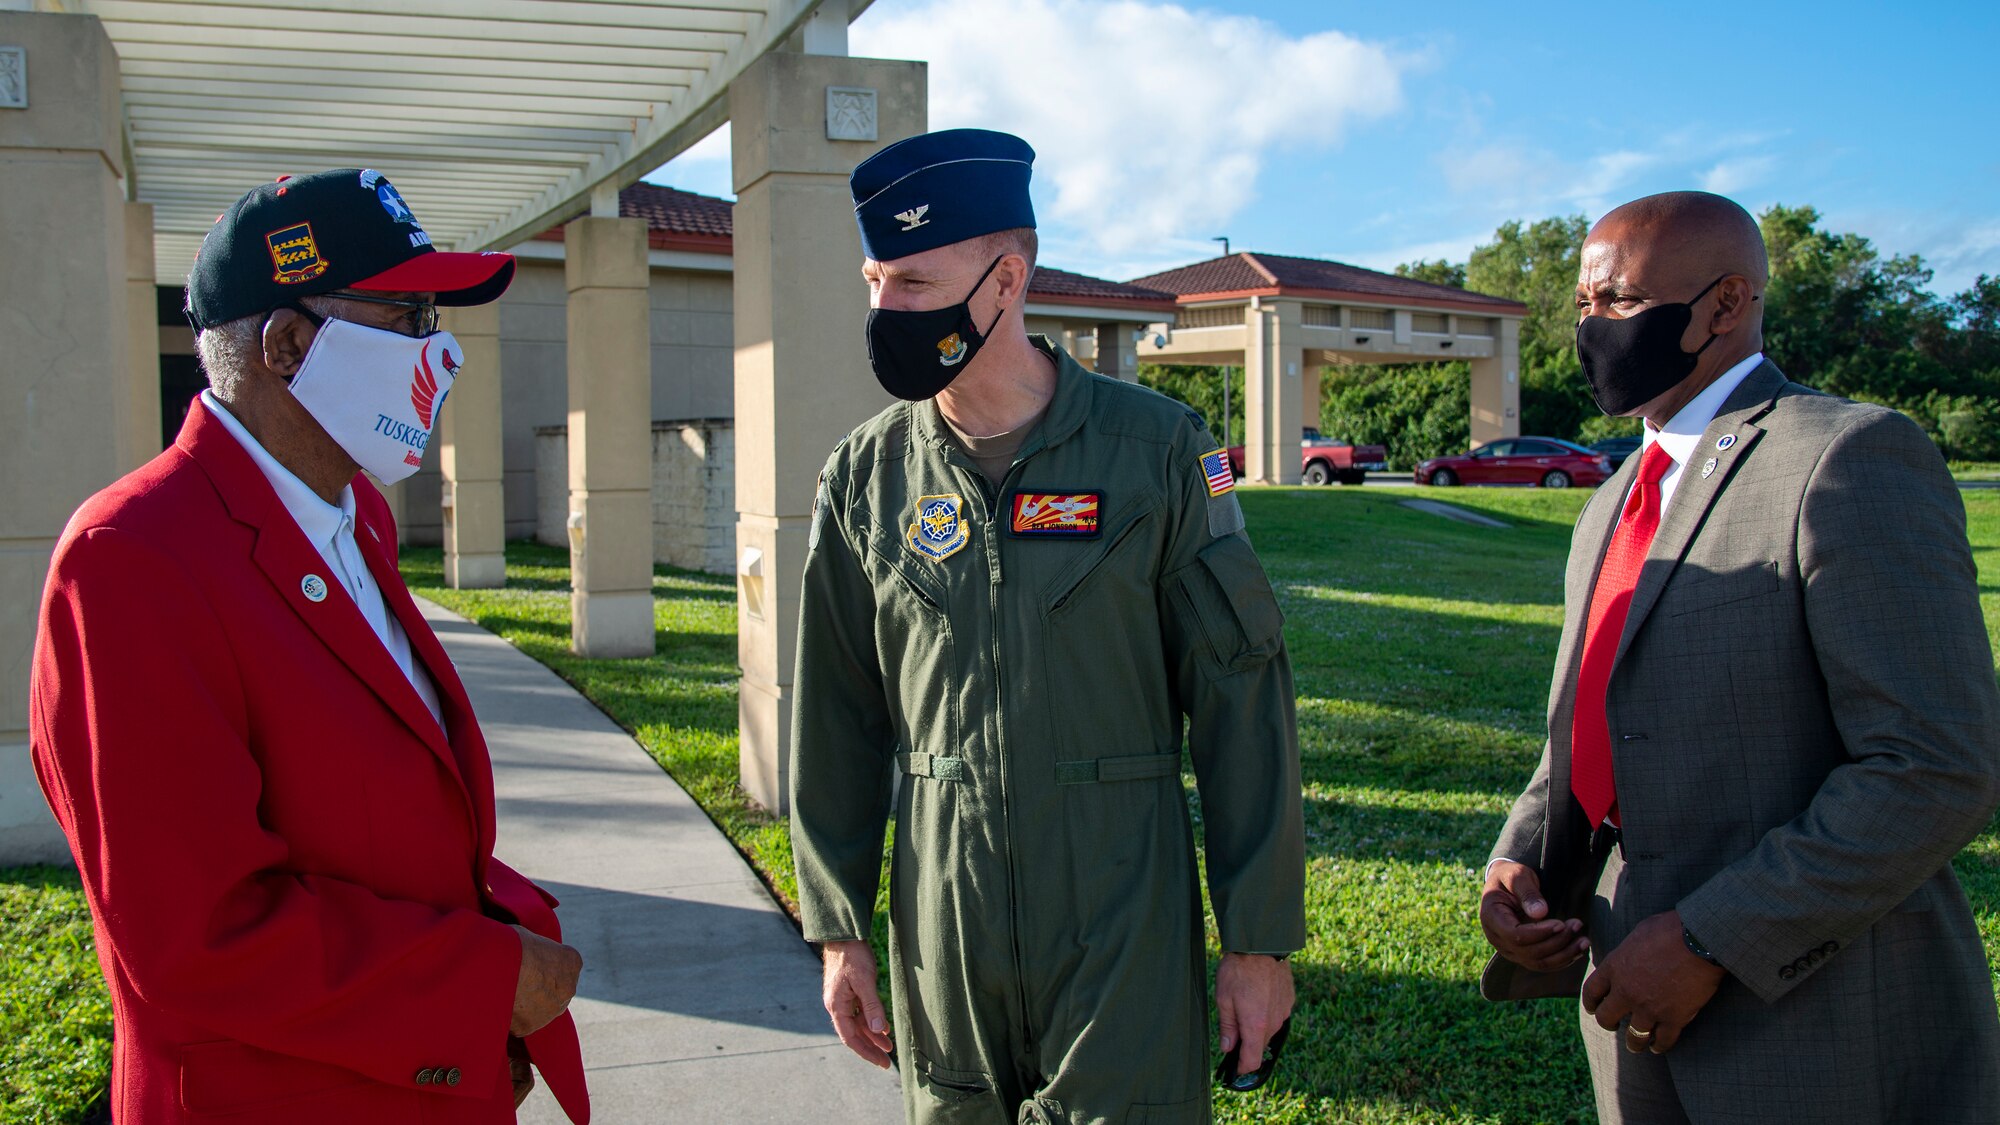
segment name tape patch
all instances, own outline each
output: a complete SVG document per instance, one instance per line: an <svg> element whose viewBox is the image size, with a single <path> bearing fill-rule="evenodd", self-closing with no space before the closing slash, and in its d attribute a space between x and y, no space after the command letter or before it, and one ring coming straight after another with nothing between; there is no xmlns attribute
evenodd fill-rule
<svg viewBox="0 0 2000 1125"><path fill-rule="evenodd" d="M1101 532L1102 493L1096 490L1064 493L1021 492L1014 495L1010 505L1010 533L1017 537L1050 537L1088 539L1097 537Z"/></svg>

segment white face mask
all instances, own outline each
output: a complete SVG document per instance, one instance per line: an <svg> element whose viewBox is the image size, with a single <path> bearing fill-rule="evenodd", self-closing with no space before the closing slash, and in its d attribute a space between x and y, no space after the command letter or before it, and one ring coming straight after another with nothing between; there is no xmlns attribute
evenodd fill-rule
<svg viewBox="0 0 2000 1125"><path fill-rule="evenodd" d="M321 326L289 388L297 399L352 459L386 485L408 478L419 468L440 410L459 370L463 353L454 337L446 331L419 338L329 318Z"/></svg>

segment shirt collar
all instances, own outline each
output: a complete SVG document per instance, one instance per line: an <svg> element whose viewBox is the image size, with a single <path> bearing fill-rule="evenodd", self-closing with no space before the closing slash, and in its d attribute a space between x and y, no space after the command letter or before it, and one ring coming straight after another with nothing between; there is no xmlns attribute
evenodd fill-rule
<svg viewBox="0 0 2000 1125"><path fill-rule="evenodd" d="M1656 430L1650 422L1645 423L1641 451L1657 442L1678 466L1686 464L1699 447L1702 436L1725 402L1749 374L1765 361L1761 351L1746 358L1726 371L1672 417L1664 428Z"/></svg>
<svg viewBox="0 0 2000 1125"><path fill-rule="evenodd" d="M203 404L245 449L273 488L281 502L307 537L315 546L332 544L343 526L352 526L355 508L354 494L351 485L343 488L338 506L328 503L267 451L214 396L210 390L203 390L200 395Z"/></svg>

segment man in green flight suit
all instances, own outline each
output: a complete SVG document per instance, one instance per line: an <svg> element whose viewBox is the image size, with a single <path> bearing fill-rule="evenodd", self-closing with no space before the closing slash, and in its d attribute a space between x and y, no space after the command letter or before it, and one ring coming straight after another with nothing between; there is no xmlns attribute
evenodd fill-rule
<svg viewBox="0 0 2000 1125"><path fill-rule="evenodd" d="M803 589L796 684L791 826L805 938L824 944L825 1002L844 1043L877 1066L898 1062L910 1122L1072 1125L1210 1122L1203 922L1189 812L1180 781L1184 725L1201 800L1210 895L1225 952L1215 979L1221 1048L1252 1072L1295 1001L1287 956L1304 944L1302 813L1292 678L1274 594L1248 541L1226 458L1190 410L1154 392L1090 373L1045 339L1026 335L1022 310L1036 247L1027 185L1034 152L1019 137L957 129L905 139L860 164L851 179L871 293L870 364L899 402L853 432L835 449L821 477ZM890 901L894 1036L882 1014L869 936L891 803L896 819Z"/></svg>

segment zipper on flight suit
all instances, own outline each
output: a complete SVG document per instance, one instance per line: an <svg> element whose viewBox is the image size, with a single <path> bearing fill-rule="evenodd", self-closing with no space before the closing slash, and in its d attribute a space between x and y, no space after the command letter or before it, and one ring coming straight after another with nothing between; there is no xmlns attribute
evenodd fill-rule
<svg viewBox="0 0 2000 1125"><path fill-rule="evenodd" d="M1009 938L1016 984L1016 1001L1028 1053L1032 1055L1037 1032L1031 1020L1019 940L1021 910L1008 776L1012 760L1006 752L1005 715L1005 684L1000 640L1001 622L1000 590L1004 580L997 528L998 510L1026 459L1016 459L988 500L984 534L989 573L989 606L995 699L994 723L1007 857L1006 864L1010 911ZM990 482L977 467L964 465L952 450L947 452L947 462L975 486L975 494L987 499Z"/></svg>

